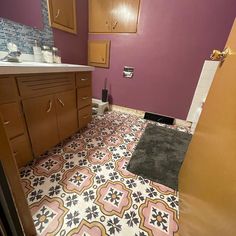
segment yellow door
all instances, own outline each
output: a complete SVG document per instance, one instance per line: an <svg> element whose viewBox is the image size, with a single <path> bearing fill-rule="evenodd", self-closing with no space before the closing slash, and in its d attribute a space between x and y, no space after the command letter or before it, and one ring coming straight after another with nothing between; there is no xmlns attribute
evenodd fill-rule
<svg viewBox="0 0 236 236"><path fill-rule="evenodd" d="M180 211L179 236L236 236L236 54L228 56L217 71L201 115L200 119L179 175ZM236 50L236 41L231 39L236 39L236 20L226 46Z"/></svg>

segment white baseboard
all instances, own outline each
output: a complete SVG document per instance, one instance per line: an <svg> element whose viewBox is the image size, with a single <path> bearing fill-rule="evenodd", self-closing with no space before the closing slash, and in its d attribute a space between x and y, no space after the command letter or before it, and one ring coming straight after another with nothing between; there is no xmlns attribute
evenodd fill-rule
<svg viewBox="0 0 236 236"><path fill-rule="evenodd" d="M129 108L116 105L111 105L110 107L112 111L116 111L125 113L138 116L138 117L143 118L145 113L145 111L137 110L138 109L133 109ZM192 124L191 122L179 119L175 119L174 122L175 125L178 126L189 128L190 128Z"/></svg>

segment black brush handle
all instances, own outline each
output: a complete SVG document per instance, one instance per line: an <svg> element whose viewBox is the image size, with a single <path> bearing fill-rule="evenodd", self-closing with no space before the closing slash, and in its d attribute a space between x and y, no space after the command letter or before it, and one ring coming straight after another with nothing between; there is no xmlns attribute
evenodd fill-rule
<svg viewBox="0 0 236 236"><path fill-rule="evenodd" d="M106 89L102 89L102 102L107 102L108 96L108 90Z"/></svg>

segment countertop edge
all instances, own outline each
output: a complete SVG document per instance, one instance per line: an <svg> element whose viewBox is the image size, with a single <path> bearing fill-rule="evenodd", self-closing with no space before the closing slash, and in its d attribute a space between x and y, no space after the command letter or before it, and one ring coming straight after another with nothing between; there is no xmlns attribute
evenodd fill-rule
<svg viewBox="0 0 236 236"><path fill-rule="evenodd" d="M75 72L79 72L94 71L95 69L94 67L90 66L83 66L77 65L79 66L63 67L50 67L44 66L46 67L32 66L28 67L20 66L19 67L15 66L0 66L0 75L10 75L29 74L48 73L55 73Z"/></svg>

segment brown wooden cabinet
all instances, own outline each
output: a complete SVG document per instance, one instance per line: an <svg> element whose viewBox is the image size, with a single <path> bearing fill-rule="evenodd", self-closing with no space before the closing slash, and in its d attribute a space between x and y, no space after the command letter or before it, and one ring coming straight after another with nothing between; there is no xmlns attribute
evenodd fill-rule
<svg viewBox="0 0 236 236"><path fill-rule="evenodd" d="M10 144L14 153L17 164L21 167L33 159L32 153L37 157L54 146L78 131L81 128L85 127L92 117L92 107L91 72L84 72L53 73L45 74L28 74L9 77L0 77L0 116L3 121L5 130L8 136Z"/></svg>
<svg viewBox="0 0 236 236"><path fill-rule="evenodd" d="M100 67L109 68L110 50L110 40L89 40L88 45L88 64L93 66Z"/></svg>
<svg viewBox="0 0 236 236"><path fill-rule="evenodd" d="M140 0L89 0L89 33L108 33L110 32L115 33L133 33L137 32L137 28L139 11Z"/></svg>
<svg viewBox="0 0 236 236"><path fill-rule="evenodd" d="M76 34L77 32L76 10L76 1L74 0L48 0L49 20L52 27L65 31Z"/></svg>

